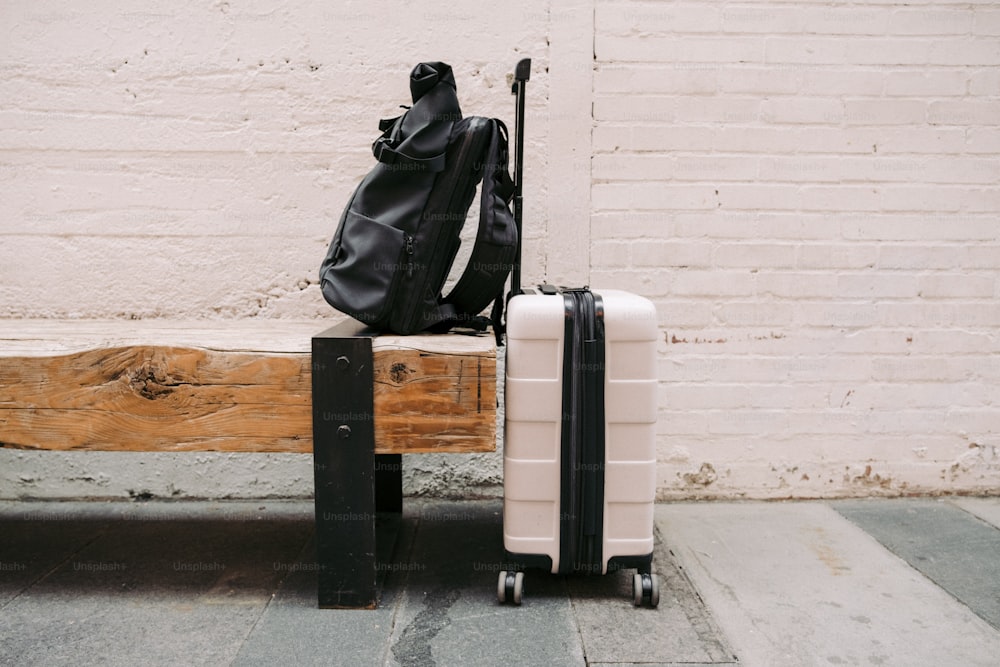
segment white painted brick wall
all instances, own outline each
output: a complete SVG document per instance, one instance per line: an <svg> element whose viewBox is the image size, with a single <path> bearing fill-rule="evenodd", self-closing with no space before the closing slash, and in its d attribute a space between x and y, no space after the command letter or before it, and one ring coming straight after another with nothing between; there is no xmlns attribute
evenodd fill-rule
<svg viewBox="0 0 1000 667"><path fill-rule="evenodd" d="M528 114L526 280L624 287L655 301L663 336L660 351L659 493L661 497L761 497L1000 492L1000 239L1000 13L992 1L747 2L558 0L448 9L429 2L298 0L288 5L224 2L171 7L152 0L125 10L111 2L3 3L0 21L0 317L329 317L316 285L317 268L349 192L369 167L376 120L406 101L406 74L418 60L442 59L455 66L464 110L513 119L504 76L521 55L534 57ZM159 456L148 459L0 452L0 495L121 495L133 485L163 495L308 495L312 475L303 457L198 458ZM500 458L488 457L413 458L407 484L413 493L496 493Z"/></svg>
<svg viewBox="0 0 1000 667"><path fill-rule="evenodd" d="M740 4L623 2L597 3L595 91L592 282L651 288L664 330L661 365L660 490L662 497L715 496L767 497L1000 491L998 323L1000 319L997 240L1000 209L1000 84L996 10L987 3L867 3L793 2Z"/></svg>

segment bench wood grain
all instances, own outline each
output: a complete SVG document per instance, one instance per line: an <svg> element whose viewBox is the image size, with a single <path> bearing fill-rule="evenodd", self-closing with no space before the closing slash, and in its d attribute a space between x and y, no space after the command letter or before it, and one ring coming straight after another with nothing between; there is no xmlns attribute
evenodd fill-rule
<svg viewBox="0 0 1000 667"><path fill-rule="evenodd" d="M0 320L0 446L24 449L134 451L312 452L310 337L330 325L328 321L297 322L277 320L195 321ZM378 454L436 452L482 452L495 450L496 408L496 350L492 335L379 336L373 340L376 448Z"/></svg>

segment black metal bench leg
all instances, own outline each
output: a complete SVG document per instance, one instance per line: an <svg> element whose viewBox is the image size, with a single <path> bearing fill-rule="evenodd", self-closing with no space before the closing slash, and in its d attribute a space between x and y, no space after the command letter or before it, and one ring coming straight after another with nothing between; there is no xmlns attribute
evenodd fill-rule
<svg viewBox="0 0 1000 667"><path fill-rule="evenodd" d="M318 603L321 608L374 608L377 603L376 578L376 465L374 427L374 405L372 335L352 322L345 322L312 338L312 389L316 530L318 574Z"/></svg>
<svg viewBox="0 0 1000 667"><path fill-rule="evenodd" d="M402 513L402 454L388 454L380 455L376 454L375 459L375 502L377 512Z"/></svg>

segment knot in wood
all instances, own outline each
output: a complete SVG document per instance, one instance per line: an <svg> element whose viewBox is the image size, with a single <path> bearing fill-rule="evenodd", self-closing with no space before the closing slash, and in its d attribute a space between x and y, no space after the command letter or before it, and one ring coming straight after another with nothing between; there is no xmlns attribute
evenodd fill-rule
<svg viewBox="0 0 1000 667"><path fill-rule="evenodd" d="M170 385L174 384L173 380L168 374L163 366L154 359L147 359L137 368L128 371L129 384L135 392L147 399L152 400L171 393L173 389Z"/></svg>
<svg viewBox="0 0 1000 667"><path fill-rule="evenodd" d="M413 372L403 363L397 363L392 364L390 368L389 374L392 381L397 384L400 384L406 381L408 373Z"/></svg>

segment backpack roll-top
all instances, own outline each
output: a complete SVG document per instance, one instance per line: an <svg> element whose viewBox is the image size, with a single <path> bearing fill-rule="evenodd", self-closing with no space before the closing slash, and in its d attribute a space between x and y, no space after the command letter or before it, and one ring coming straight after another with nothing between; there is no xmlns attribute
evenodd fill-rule
<svg viewBox="0 0 1000 667"><path fill-rule="evenodd" d="M412 106L401 116L379 122L382 134L371 147L378 162L356 189L344 211L320 272L323 297L335 308L374 328L405 334L431 329L440 330L470 321L501 294L517 239L509 204L513 189L507 166L507 134L502 122L492 119L461 116L452 69L442 62L419 63L410 74ZM480 181L484 181L479 229L472 260L447 299L440 294L459 249L461 230Z"/></svg>

